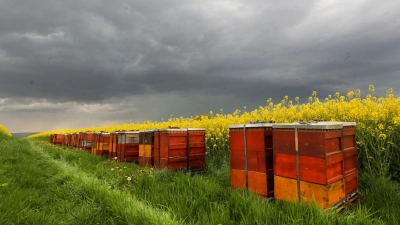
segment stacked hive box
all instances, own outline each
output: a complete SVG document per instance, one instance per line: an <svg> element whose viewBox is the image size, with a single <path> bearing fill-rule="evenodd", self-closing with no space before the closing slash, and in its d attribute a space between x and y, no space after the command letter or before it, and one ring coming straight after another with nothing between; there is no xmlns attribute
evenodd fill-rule
<svg viewBox="0 0 400 225"><path fill-rule="evenodd" d="M118 136L118 132L110 132L110 145L109 156L107 157L112 158L118 157L117 156L117 152Z"/></svg>
<svg viewBox="0 0 400 225"><path fill-rule="evenodd" d="M172 170L176 169L199 170L203 169L205 165L205 129L201 128L194 128L180 129L167 129L159 130L154 133L154 166L158 168L163 168L167 167Z"/></svg>
<svg viewBox="0 0 400 225"><path fill-rule="evenodd" d="M82 134L82 150L84 150L90 152L92 151L93 132L85 132L83 133Z"/></svg>
<svg viewBox="0 0 400 225"><path fill-rule="evenodd" d="M356 122L344 122L343 124L342 147L343 151L344 165L344 173L346 200L352 198L358 191L358 170L357 163L356 140L356 136L355 138L356 130Z"/></svg>
<svg viewBox="0 0 400 225"><path fill-rule="evenodd" d="M344 167L342 145L341 141L342 139L343 123L324 122L309 124L273 124L273 137L275 197L276 199L294 201L315 201L317 205L326 209L342 202L345 198Z"/></svg>
<svg viewBox="0 0 400 225"><path fill-rule="evenodd" d="M79 138L79 140L78 147L79 149L83 150L84 148L83 143L84 145L84 134L86 133L82 132L79 132L79 136L78 134Z"/></svg>
<svg viewBox="0 0 400 225"><path fill-rule="evenodd" d="M72 133L70 134L69 135L69 145L67 146L74 147L75 139L75 135L76 134Z"/></svg>
<svg viewBox="0 0 400 225"><path fill-rule="evenodd" d="M229 126L230 167L231 179L231 186L235 188L246 188L262 196L273 197L274 188L273 165L272 131L272 124L243 124L241 125L233 125Z"/></svg>
<svg viewBox="0 0 400 225"><path fill-rule="evenodd" d="M130 162L134 161L136 162L138 161L139 151L139 132L137 131L127 131L125 132L118 132L117 137L117 144L116 149L117 157L118 161L123 162Z"/></svg>
<svg viewBox="0 0 400 225"><path fill-rule="evenodd" d="M100 134L102 133L98 132L93 132L92 134L93 136L92 141L92 145L91 154L96 155L97 155L97 152L99 144L98 144L100 140Z"/></svg>
<svg viewBox="0 0 400 225"><path fill-rule="evenodd" d="M72 133L70 136L70 145L71 147L75 147L76 149L78 142L78 133Z"/></svg>
<svg viewBox="0 0 400 225"><path fill-rule="evenodd" d="M139 165L143 167L146 166L153 166L153 162L154 158L153 159L154 145L154 136L155 130L151 129L149 130L143 130L139 131L139 155L138 157Z"/></svg>
<svg viewBox="0 0 400 225"><path fill-rule="evenodd" d="M93 154L101 156L106 156L107 158L109 154L110 140L110 133L96 132L97 133L93 133L92 153Z"/></svg>
<svg viewBox="0 0 400 225"><path fill-rule="evenodd" d="M62 143L63 146L70 146L71 135L69 134L63 134Z"/></svg>
<svg viewBox="0 0 400 225"><path fill-rule="evenodd" d="M54 142L55 134L50 134L49 141L49 143L54 144Z"/></svg>
<svg viewBox="0 0 400 225"><path fill-rule="evenodd" d="M61 134L57 133L59 134L54 134L53 139L53 143L57 145L62 145L63 143L63 134Z"/></svg>

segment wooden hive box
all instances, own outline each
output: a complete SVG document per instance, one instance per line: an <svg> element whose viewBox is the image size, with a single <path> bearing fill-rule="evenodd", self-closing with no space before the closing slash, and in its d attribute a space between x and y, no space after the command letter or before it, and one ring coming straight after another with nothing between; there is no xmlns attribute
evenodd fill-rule
<svg viewBox="0 0 400 225"><path fill-rule="evenodd" d="M83 150L84 146L83 147L84 141L84 132L79 132L79 141L78 148L82 150Z"/></svg>
<svg viewBox="0 0 400 225"><path fill-rule="evenodd" d="M70 135L68 134L63 134L62 143L63 146L69 146L70 139Z"/></svg>
<svg viewBox="0 0 400 225"><path fill-rule="evenodd" d="M95 155L104 156L108 157L109 153L110 143L110 133L102 132L99 135L99 141L97 143L98 147Z"/></svg>
<svg viewBox="0 0 400 225"><path fill-rule="evenodd" d="M333 183L343 178L344 172L343 155L341 143L343 123L337 122L321 122L313 124L273 124L273 134L274 174L280 176L295 179L297 178L297 172L299 172L299 179L303 181L311 182L325 185ZM296 156L296 132L297 134L297 147L298 151ZM297 169L297 159L299 167Z"/></svg>
<svg viewBox="0 0 400 225"><path fill-rule="evenodd" d="M49 143L54 144L54 134L50 134L49 139Z"/></svg>
<svg viewBox="0 0 400 225"><path fill-rule="evenodd" d="M79 133L72 133L71 136L71 146L75 148L78 148L79 142Z"/></svg>
<svg viewBox="0 0 400 225"><path fill-rule="evenodd" d="M232 125L228 126L229 130L230 171L231 179L231 187L236 188L244 188L263 196L273 197L274 186L273 171L272 124L241 124L239 125Z"/></svg>
<svg viewBox="0 0 400 225"><path fill-rule="evenodd" d="M90 152L92 152L93 133L94 132L84 132L82 135L82 150Z"/></svg>
<svg viewBox="0 0 400 225"><path fill-rule="evenodd" d="M63 134L57 133L59 134L54 134L54 144L59 145L63 145Z"/></svg>
<svg viewBox="0 0 400 225"><path fill-rule="evenodd" d="M140 130L139 133L139 149L138 164L143 167L146 166L153 166L154 154L153 156L154 148L154 132L157 130L151 129L147 130Z"/></svg>
<svg viewBox="0 0 400 225"><path fill-rule="evenodd" d="M118 136L118 132L110 132L110 139L109 156L107 157L114 159L116 156L117 158L117 153L116 149L117 151Z"/></svg>
<svg viewBox="0 0 400 225"><path fill-rule="evenodd" d="M167 167L172 170L178 169L197 170L202 170L205 166L205 128L189 128L185 129L173 128L159 130L154 133L154 166L161 169Z"/></svg>
<svg viewBox="0 0 400 225"><path fill-rule="evenodd" d="M357 160L356 137L356 122L343 122L343 132L342 143L344 163L344 175L346 194L346 199L350 199L353 194L358 193L358 167Z"/></svg>
<svg viewBox="0 0 400 225"><path fill-rule="evenodd" d="M299 181L299 185L296 179L293 179L274 175L274 179L275 185L275 190L274 195L275 199L292 202L304 201L307 202L315 202L320 208L327 209L343 202L345 197L345 190L344 183L342 179L327 185L322 185L304 181Z"/></svg>
<svg viewBox="0 0 400 225"><path fill-rule="evenodd" d="M75 142L75 133L71 133L70 135L69 146L72 147L76 147L74 146Z"/></svg>
<svg viewBox="0 0 400 225"><path fill-rule="evenodd" d="M123 132L119 132L118 135L117 139L118 139L116 151L117 153L117 157L118 161L123 162L136 162L138 161L139 151L139 132L137 131L125 131Z"/></svg>
<svg viewBox="0 0 400 225"><path fill-rule="evenodd" d="M203 128L187 128L188 132L188 164L189 164L187 169L191 170L192 171L197 170L201 170L205 169L205 151L206 147L205 136L205 129Z"/></svg>
<svg viewBox="0 0 400 225"><path fill-rule="evenodd" d="M357 166L357 162L356 141L356 123L354 122L344 122L343 125L343 131L342 144L344 159L344 172L345 176L352 173L356 172L358 170Z"/></svg>
<svg viewBox="0 0 400 225"><path fill-rule="evenodd" d="M91 154L96 155L100 145L100 134L102 133L98 132L93 132L92 134L93 136L92 141L92 145Z"/></svg>

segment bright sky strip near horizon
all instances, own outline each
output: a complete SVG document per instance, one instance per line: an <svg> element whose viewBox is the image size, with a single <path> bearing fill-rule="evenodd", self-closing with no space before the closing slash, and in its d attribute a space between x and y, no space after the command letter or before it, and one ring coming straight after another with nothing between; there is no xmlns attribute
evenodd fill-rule
<svg viewBox="0 0 400 225"><path fill-rule="evenodd" d="M400 0L333 1L242 1L238 0L220 1L179 1L175 0L141 1L130 0L122 1L32 0L28 1L0 0L0 122L11 132L28 132L100 126L148 120L159 121L168 119L171 115L188 117L222 109L226 114L246 106L248 111L266 104L268 97L278 103L286 94L293 100L297 95L305 102L315 89L321 99L338 91L343 94L359 88L365 95L369 84L375 84L377 95L385 95L387 89L393 87L396 98L400 94Z"/></svg>

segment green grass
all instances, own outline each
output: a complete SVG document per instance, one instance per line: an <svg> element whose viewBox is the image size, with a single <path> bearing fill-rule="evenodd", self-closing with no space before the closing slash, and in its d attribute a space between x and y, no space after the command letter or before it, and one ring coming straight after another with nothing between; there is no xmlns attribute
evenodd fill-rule
<svg viewBox="0 0 400 225"><path fill-rule="evenodd" d="M81 171L67 160L63 154L59 154L60 160L56 160L49 155L30 145L28 140L17 140L9 139L0 141L0 200L0 224L172 224L176 223L167 213L154 209L149 204L138 201L135 197L127 193L108 189L101 181L91 174Z"/></svg>
<svg viewBox="0 0 400 225"><path fill-rule="evenodd" d="M365 197L351 210L347 210L340 214L333 212L327 213L307 204L285 203L263 198L244 190L234 190L229 187L229 162L226 155L221 155L218 159L207 157L209 168L207 172L199 174L142 168L130 163L120 163L110 159L94 156L84 151L49 145L46 139L39 140L13 139L0 139L0 224L167 224L346 224L399 224L400 191L399 184L387 179L364 175L360 175L360 188Z"/></svg>

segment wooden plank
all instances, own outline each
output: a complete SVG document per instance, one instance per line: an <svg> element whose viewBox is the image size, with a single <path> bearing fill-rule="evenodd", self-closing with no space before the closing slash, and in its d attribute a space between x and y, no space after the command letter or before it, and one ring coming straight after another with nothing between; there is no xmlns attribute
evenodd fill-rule
<svg viewBox="0 0 400 225"><path fill-rule="evenodd" d="M300 180L305 181L311 182L319 184L330 184L338 180L343 178L343 159L341 154L336 154L326 159L303 156L299 156L299 166ZM274 153L274 174L280 176L289 178L296 179L296 157L297 156L293 155Z"/></svg>
<svg viewBox="0 0 400 225"><path fill-rule="evenodd" d="M326 209L344 200L345 195L344 184L343 180L339 180L329 185L322 185L304 181L300 181L300 191L301 195L300 197L301 201L312 203L316 203L320 208ZM275 198L279 200L294 202L297 202L299 198L298 195L297 184L297 180L278 176L274 176L274 186L275 184L274 194Z"/></svg>

